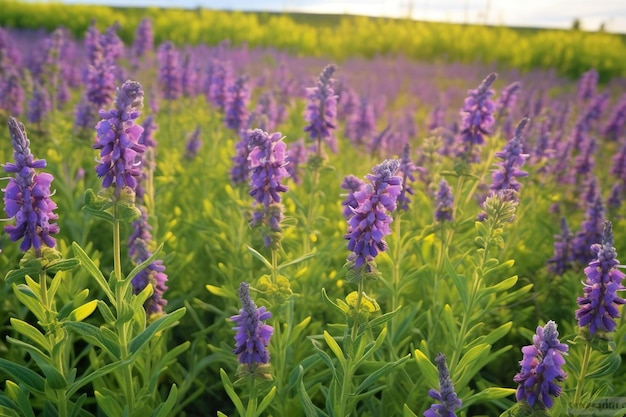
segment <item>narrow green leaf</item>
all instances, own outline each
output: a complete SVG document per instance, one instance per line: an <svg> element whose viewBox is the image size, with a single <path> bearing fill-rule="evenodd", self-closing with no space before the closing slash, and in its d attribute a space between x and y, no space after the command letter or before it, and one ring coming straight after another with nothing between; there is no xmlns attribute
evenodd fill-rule
<svg viewBox="0 0 626 417"><path fill-rule="evenodd" d="M247 246L248 249L254 257L258 259L262 262L263 262L266 267L271 270L273 268L271 262L264 257L264 256L253 248L249 246Z"/></svg>
<svg viewBox="0 0 626 417"><path fill-rule="evenodd" d="M78 259L80 260L81 264L87 271L97 282L100 287L105 293L112 304L116 306L116 301L115 296L111 290L104 276L100 270L91 259L77 243L73 241L72 246L73 250Z"/></svg>
<svg viewBox="0 0 626 417"><path fill-rule="evenodd" d="M111 310L107 304L101 300L97 300L97 306L100 313L103 317L107 323L112 324L114 323L116 319Z"/></svg>
<svg viewBox="0 0 626 417"><path fill-rule="evenodd" d="M14 329L23 335L27 337L40 346L45 352L50 352L51 348L49 343L45 336L36 328L28 323L21 320L15 318L11 318L10 322Z"/></svg>
<svg viewBox="0 0 626 417"><path fill-rule="evenodd" d="M114 395L107 395L100 392L98 390L94 391L94 392L98 405L102 410L107 417L124 417L124 412L121 406L116 400Z"/></svg>
<svg viewBox="0 0 626 417"><path fill-rule="evenodd" d="M336 368L333 362L331 357L319 346L318 345L316 341L312 340L314 348L315 348L319 355L319 356L326 365L327 367L332 373L335 379L337 379L338 378Z"/></svg>
<svg viewBox="0 0 626 417"><path fill-rule="evenodd" d="M304 410L306 417L314 417L327 416L327 414L314 405L311 400L308 394L304 385L303 380L304 370L301 364L298 368L298 377L299 381L298 386L298 394Z"/></svg>
<svg viewBox="0 0 626 417"><path fill-rule="evenodd" d="M222 287L218 287L211 285L206 285L206 289L212 294L222 297L227 298L235 298L238 296L232 290L223 286Z"/></svg>
<svg viewBox="0 0 626 417"><path fill-rule="evenodd" d="M129 359L124 361L118 361L106 365L101 367L85 376L81 377L72 384L67 391L68 397L70 397L80 390L81 388L98 379L109 373L114 371L120 367L128 365L130 363Z"/></svg>
<svg viewBox="0 0 626 417"><path fill-rule="evenodd" d="M21 384L25 385L29 390L39 394L44 394L45 385L45 381L43 377L31 370L13 362L0 358L0 369Z"/></svg>
<svg viewBox="0 0 626 417"><path fill-rule="evenodd" d="M255 415L255 417L260 417L265 409L270 405L275 396L276 392L276 386L273 386L268 393L257 407Z"/></svg>
<svg viewBox="0 0 626 417"><path fill-rule="evenodd" d="M31 356L43 373L47 384L53 389L63 389L67 387L67 382L62 374L53 366L51 357L46 354L36 347L21 340L10 337L6 339L12 344L22 348Z"/></svg>
<svg viewBox="0 0 626 417"><path fill-rule="evenodd" d="M503 292L511 288L516 284L518 280L518 276L513 276L503 280L496 284L483 289L481 292L481 295Z"/></svg>
<svg viewBox="0 0 626 417"><path fill-rule="evenodd" d="M414 351L414 356L417 364L420 370L426 381L426 385L430 387L437 387L439 382L438 371L436 367L424 354L419 348Z"/></svg>
<svg viewBox="0 0 626 417"><path fill-rule="evenodd" d="M138 265L126 276L125 280L132 280L137 274L143 270L157 259L164 245L162 242L152 255L144 261Z"/></svg>
<svg viewBox="0 0 626 417"><path fill-rule="evenodd" d="M83 394L79 396L77 400L75 401L71 410L70 411L69 417L79 417L80 413L84 411L82 406L87 398L87 394L83 392Z"/></svg>
<svg viewBox="0 0 626 417"><path fill-rule="evenodd" d="M367 389L368 387L377 382L379 378L391 372L397 367L403 364L410 358L410 353L394 362L389 362L387 363L377 370L368 375L355 390L356 393L360 393Z"/></svg>
<svg viewBox="0 0 626 417"><path fill-rule="evenodd" d="M42 267L33 266L28 267L22 267L18 269L9 271L5 276L5 282L8 284L12 284L19 281L23 280L26 275L37 275L40 271Z"/></svg>
<svg viewBox="0 0 626 417"><path fill-rule="evenodd" d="M220 376L223 386L238 412L240 416L245 416L246 412L245 408L241 400L235 391L231 381L225 371L220 367Z"/></svg>
<svg viewBox="0 0 626 417"><path fill-rule="evenodd" d="M74 332L88 342L93 344L103 349L115 360L121 359L119 346L116 341L111 341L102 334L105 329L101 329L88 323L67 321L63 323L63 326L69 330Z"/></svg>
<svg viewBox="0 0 626 417"><path fill-rule="evenodd" d="M91 315L95 310L98 304L98 300L93 300L73 310L70 314L70 319L76 322L80 322Z"/></svg>
<svg viewBox="0 0 626 417"><path fill-rule="evenodd" d="M109 213L105 211L100 210L87 206L83 206L82 209L84 212L95 217L108 222L112 223L116 222L114 216Z"/></svg>
<svg viewBox="0 0 626 417"><path fill-rule="evenodd" d="M228 417L227 415L220 411L217 411L217 416L220 417Z"/></svg>
<svg viewBox="0 0 626 417"><path fill-rule="evenodd" d="M330 299L327 294L325 288L322 288L322 294L324 301L336 311L344 320L345 321L347 320L347 316L345 311L341 309L341 307Z"/></svg>
<svg viewBox="0 0 626 417"><path fill-rule="evenodd" d="M277 267L279 271L286 267L296 264L313 257L318 253L315 252L310 252L306 254L299 257L295 259L282 264Z"/></svg>
<svg viewBox="0 0 626 417"><path fill-rule="evenodd" d="M595 369L591 372L586 375L589 378L598 378L612 374L620 367L621 363L621 356L613 352L609 354L604 356L598 365L596 365Z"/></svg>
<svg viewBox="0 0 626 417"><path fill-rule="evenodd" d="M80 261L75 258L71 258L67 259L63 259L55 260L49 263L45 266L44 270L50 273L54 274L60 271L68 271L73 269L80 265Z"/></svg>
<svg viewBox="0 0 626 417"><path fill-rule="evenodd" d="M178 395L177 386L176 384L172 384L172 386L165 402L160 404L157 408L152 415L152 417L167 417L172 410L176 404L177 399Z"/></svg>
<svg viewBox="0 0 626 417"><path fill-rule="evenodd" d="M37 318L41 322L45 321L45 315L42 307L37 296L33 292L27 285L23 284L13 284L12 286L15 295L21 303L25 305Z"/></svg>
<svg viewBox="0 0 626 417"><path fill-rule="evenodd" d="M398 306L396 309L390 312L384 314L368 322L366 329L373 328L375 328L387 322L393 318L400 310L403 306Z"/></svg>
<svg viewBox="0 0 626 417"><path fill-rule="evenodd" d="M152 323L144 330L130 341L129 346L129 350L131 354L135 354L145 347L154 334L175 325L178 321L186 313L186 308L182 307L175 311L161 317Z"/></svg>
<svg viewBox="0 0 626 417"><path fill-rule="evenodd" d="M21 412L19 415L27 417L35 417L35 414L32 408L28 393L24 389L13 382L7 379L5 391L8 395L15 403L19 408Z"/></svg>
<svg viewBox="0 0 626 417"><path fill-rule="evenodd" d="M465 312L469 306L469 290L467 281L464 276L460 276L457 274L448 257L446 253L444 259L444 266L448 274L452 280L459 294L464 310Z"/></svg>
<svg viewBox="0 0 626 417"><path fill-rule="evenodd" d="M331 350L337 358L341 366L344 373L346 369L346 360L343 352L341 348L332 336L324 329L324 338L327 344Z"/></svg>

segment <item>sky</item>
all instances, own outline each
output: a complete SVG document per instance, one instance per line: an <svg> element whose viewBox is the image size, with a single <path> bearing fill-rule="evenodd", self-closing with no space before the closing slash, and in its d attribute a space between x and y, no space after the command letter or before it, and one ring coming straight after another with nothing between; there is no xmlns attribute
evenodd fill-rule
<svg viewBox="0 0 626 417"><path fill-rule="evenodd" d="M198 7L227 10L351 14L387 17L411 17L418 20L428 20L455 23L464 23L551 28L570 28L574 19L579 19L584 30L596 31L603 23L606 31L626 34L626 1L622 0L460 0L174 0L59 0L65 3L102 4L116 6L149 7L147 6L194 8Z"/></svg>

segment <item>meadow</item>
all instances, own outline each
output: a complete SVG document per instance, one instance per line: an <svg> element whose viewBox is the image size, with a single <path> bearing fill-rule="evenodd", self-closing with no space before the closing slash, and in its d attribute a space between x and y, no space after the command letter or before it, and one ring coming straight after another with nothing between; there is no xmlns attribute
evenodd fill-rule
<svg viewBox="0 0 626 417"><path fill-rule="evenodd" d="M339 24L312 26L288 17L205 11L123 10L7 2L0 20L0 147L3 228L0 243L0 415L13 416L435 416L626 415L626 325L620 256L625 252L626 134L626 86L623 37L574 31L533 31L434 24L343 17Z"/></svg>

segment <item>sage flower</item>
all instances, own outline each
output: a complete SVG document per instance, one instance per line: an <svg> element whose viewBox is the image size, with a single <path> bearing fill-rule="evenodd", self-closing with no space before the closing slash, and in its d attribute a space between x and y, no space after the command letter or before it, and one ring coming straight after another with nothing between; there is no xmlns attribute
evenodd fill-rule
<svg viewBox="0 0 626 417"><path fill-rule="evenodd" d="M305 121L309 123L303 130L309 133L310 139L318 142L318 147L322 141L326 141L331 150L336 153L337 147L334 131L336 127L337 98L332 87L334 80L332 77L336 69L335 65L327 65L322 71L317 81L317 85L306 89L307 93L308 102L304 117Z"/></svg>
<svg viewBox="0 0 626 417"><path fill-rule="evenodd" d="M424 412L424 417L457 417L454 411L462 406L462 401L457 396L455 392L448 368L446 364L446 359L444 353L440 353L435 357L435 362L437 366L439 377L439 391L430 388L428 395L432 398L438 400L441 404L433 404L429 409Z"/></svg>
<svg viewBox="0 0 626 417"><path fill-rule="evenodd" d="M490 88L497 77L497 74L491 72L480 84L477 89L472 90L468 90L468 95L460 112L462 119L462 124L460 134L461 148L461 154L472 162L478 162L479 158L477 146L482 146L485 142L485 136L491 134L490 129L494 122L494 117L495 105L491 98L494 94L494 90Z"/></svg>

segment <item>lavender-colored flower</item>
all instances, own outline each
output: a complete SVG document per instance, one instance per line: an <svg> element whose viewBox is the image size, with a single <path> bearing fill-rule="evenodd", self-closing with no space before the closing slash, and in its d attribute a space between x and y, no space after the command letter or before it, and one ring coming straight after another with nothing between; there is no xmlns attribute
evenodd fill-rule
<svg viewBox="0 0 626 417"><path fill-rule="evenodd" d="M50 97L48 91L39 83L35 83L33 93L33 98L29 101L27 111L27 119L29 123L40 123L51 109Z"/></svg>
<svg viewBox="0 0 626 417"><path fill-rule="evenodd" d="M249 138L252 131L250 130L241 130L239 134L240 140L235 146L235 156L231 157L232 166L229 172L231 182L236 185L247 183L249 178L248 157L250 151L248 147Z"/></svg>
<svg viewBox="0 0 626 417"><path fill-rule="evenodd" d="M374 112L374 108L370 102L364 97L362 97L358 106L355 110L348 118L346 125L346 136L354 146L361 146L369 142L370 137L375 133L376 127L376 120Z"/></svg>
<svg viewBox="0 0 626 417"><path fill-rule="evenodd" d="M115 22L106 29L102 37L103 46L104 50L104 55L112 62L116 61L119 58L124 55L124 44L121 40L117 34L117 30L118 30L120 26L119 22Z"/></svg>
<svg viewBox="0 0 626 417"><path fill-rule="evenodd" d="M626 181L626 140L624 140L621 145L617 153L613 156L612 161L612 166L610 172L614 176L616 180L621 181Z"/></svg>
<svg viewBox="0 0 626 417"><path fill-rule="evenodd" d="M431 133L436 129L445 127L445 110L444 106L440 105L436 105L430 113L430 117L428 123L428 128Z"/></svg>
<svg viewBox="0 0 626 417"><path fill-rule="evenodd" d="M510 198L517 202L519 201L517 194L521 186L516 178L527 176L527 172L520 169L528 155L523 153L521 138L523 130L529 120L528 118L523 118L519 123L517 127L513 138L507 144L502 151L495 153L502 161L498 163L499 169L493 171L492 178L492 183L489 190L494 193L502 191L507 191L506 195Z"/></svg>
<svg viewBox="0 0 626 417"><path fill-rule="evenodd" d="M402 155L400 162L399 170L402 175L402 190L397 200L398 210L408 211L410 200L409 195L414 195L414 191L409 182L415 181L415 176L412 174L418 170L414 164L410 156L410 146L407 142L403 149Z"/></svg>
<svg viewBox="0 0 626 417"><path fill-rule="evenodd" d="M496 107L498 110L498 114L497 118L500 119L504 116L510 114L515 106L517 99L517 97L521 89L521 84L519 81L515 81L504 88L501 93L497 102Z"/></svg>
<svg viewBox="0 0 626 417"><path fill-rule="evenodd" d="M584 73L579 80L577 96L578 96L579 100L587 100L595 96L599 76L597 71L595 69L591 69Z"/></svg>
<svg viewBox="0 0 626 417"><path fill-rule="evenodd" d="M171 100L179 98L182 93L182 83L179 52L173 44L172 42L166 41L158 47L159 82L161 86L161 91L164 99Z"/></svg>
<svg viewBox="0 0 626 417"><path fill-rule="evenodd" d="M389 123L385 128L373 136L368 146L369 150L371 154L377 153L381 155L385 154L388 149L393 134L391 131L391 126Z"/></svg>
<svg viewBox="0 0 626 417"><path fill-rule="evenodd" d="M529 161L531 165L535 166L551 158L555 151L551 147L552 118L546 115L546 117L541 121L534 148ZM546 168L547 167L543 166L539 168L539 172L545 172Z"/></svg>
<svg viewBox="0 0 626 417"><path fill-rule="evenodd" d="M365 177L371 182L365 184L359 191L355 192L354 196L358 204L353 210L353 214L348 220L348 231L344 238L348 240L348 249L352 252L348 257L348 261L355 270L365 266L368 273L372 271L371 263L378 253L387 250L387 245L383 237L391 233L390 226L393 220L390 214L396 209L397 198L402 189L402 178L396 175L400 164L398 160L386 160L373 168L371 173Z"/></svg>
<svg viewBox="0 0 626 417"><path fill-rule="evenodd" d="M30 151L30 144L23 124L11 116L8 123L11 140L13 148L14 163L7 163L3 165L5 172L14 173L15 177L9 179L8 185L3 190L4 194L4 210L9 218L15 217L16 225L6 225L4 229L9 235L11 240L15 242L24 237L20 247L20 251L27 252L32 246L39 255L43 245L53 249L57 243L51 235L59 233L59 226L53 222L59 217L53 211L58 207L50 198L51 194L50 186L54 176L47 173L37 173L36 169L45 168L46 160L36 160Z"/></svg>
<svg viewBox="0 0 626 417"><path fill-rule="evenodd" d="M116 108L108 111L101 110L99 115L103 118L96 126L98 141L93 147L100 150L100 159L96 170L98 177L104 177L102 187L107 188L114 184L115 190L115 196L119 198L122 188L129 187L134 191L137 184L137 179L141 174L141 167L136 165L137 154L144 152L145 146L137 143L143 131L143 127L134 121L139 117L144 94L140 83L128 80L117 90L116 103Z"/></svg>
<svg viewBox="0 0 626 417"><path fill-rule="evenodd" d="M159 314L163 313L163 309L167 304L167 300L163 298L163 294L168 288L166 285L168 278L162 261L157 259L149 264L130 280L133 287L133 293L137 294L144 290L147 285L151 285L153 289L152 295L145 301L144 306L145 311L150 315ZM138 238L134 243L135 252L133 261L138 265L148 259L153 253L147 248L148 242Z"/></svg>
<svg viewBox="0 0 626 417"><path fill-rule="evenodd" d="M468 90L468 95L460 112L462 119L462 123L460 135L461 147L461 154L469 160L476 163L479 159L477 146L485 143L484 136L490 134L490 128L494 122L493 114L495 110L495 105L490 97L494 95L494 90L490 88L497 76L494 72L487 76L475 90Z"/></svg>
<svg viewBox="0 0 626 417"><path fill-rule="evenodd" d="M327 65L322 71L318 79L316 87L311 87L306 89L307 93L308 102L304 117L305 121L309 123L304 129L305 132L309 132L309 138L318 143L318 152L322 141L326 141L331 150L336 153L337 147L334 131L336 127L337 97L334 93L332 86L334 81L332 77L336 69L335 65Z"/></svg>
<svg viewBox="0 0 626 417"><path fill-rule="evenodd" d="M150 18L143 18L140 22L136 30L134 42L132 48L134 58L138 58L142 57L152 51L154 42L153 23Z"/></svg>
<svg viewBox="0 0 626 417"><path fill-rule="evenodd" d="M307 161L308 151L302 138L297 141L292 143L289 147L288 152L287 162L286 168L290 178L297 184L301 183L300 171L299 167Z"/></svg>
<svg viewBox="0 0 626 417"><path fill-rule="evenodd" d="M146 245L153 240L152 233L153 229L148 222L148 214L147 209L143 206L139 205L138 208L141 214L139 218L135 220L131 223L132 232L128 239L128 254L131 259L137 259L140 251L146 249L143 247L137 246L136 243L141 240Z"/></svg>
<svg viewBox="0 0 626 417"><path fill-rule="evenodd" d="M269 131L273 130L277 125L279 121L278 119L279 111L278 104L275 97L273 93L268 90L260 95L257 105L256 109L256 113L265 116L265 123L264 130Z"/></svg>
<svg viewBox="0 0 626 417"><path fill-rule="evenodd" d="M572 251L572 242L574 236L567 224L565 217L561 218L561 230L560 234L554 236L554 256L548 260L549 268L552 272L559 276L564 274L569 269L572 267L573 256Z"/></svg>
<svg viewBox="0 0 626 417"><path fill-rule="evenodd" d="M448 368L446 364L446 359L444 353L439 353L435 359L439 375L439 391L432 389L429 390L428 395L432 398L440 402L440 404L433 404L429 409L424 412L424 417L457 417L454 411L462 406L462 400L458 398L455 392Z"/></svg>
<svg viewBox="0 0 626 417"><path fill-rule="evenodd" d="M595 166L595 152L597 147L597 143L595 139L591 137L585 135L585 138L584 142L580 144L580 153L576 157L573 169L574 169L574 174L579 178L586 178L590 174L591 174Z"/></svg>
<svg viewBox="0 0 626 417"><path fill-rule="evenodd" d="M182 91L185 97L196 97L199 93L197 86L198 73L198 69L192 57L193 51L188 51L185 56L182 67L182 75L181 79Z"/></svg>
<svg viewBox="0 0 626 417"><path fill-rule="evenodd" d="M610 140L615 141L624 134L624 127L626 124L626 93L621 98L619 102L614 106L614 110L609 118L607 123L603 130L604 135Z"/></svg>
<svg viewBox="0 0 626 417"><path fill-rule="evenodd" d="M454 201L452 191L448 183L445 179L441 179L438 192L436 197L434 218L437 222L452 221L453 219L453 207Z"/></svg>
<svg viewBox="0 0 626 417"><path fill-rule="evenodd" d="M227 87L227 93L225 107L225 122L227 127L239 131L245 124L248 118L249 114L247 107L250 99L250 93L248 83L249 77L244 75L245 76L238 77L233 84Z"/></svg>
<svg viewBox="0 0 626 417"><path fill-rule="evenodd" d="M6 77L4 84L0 86L0 105L12 115L17 117L21 115L23 111L24 99L24 93L23 88L20 82L20 77L15 69L11 69Z"/></svg>
<svg viewBox="0 0 626 417"><path fill-rule="evenodd" d="M216 106L219 109L224 111L228 94L227 88L233 83L233 76L232 63L229 61L224 61L214 60L211 64L211 69L210 78L208 84L207 98L209 102Z"/></svg>
<svg viewBox="0 0 626 417"><path fill-rule="evenodd" d="M598 331L613 332L616 327L615 319L620 317L619 306L625 304L626 300L617 295L617 291L621 291L626 289L622 284L625 274L618 269L619 262L616 258L617 254L613 245L614 239L611 224L608 220L604 224L602 243L592 245L591 250L598 255L584 270L587 278L584 284L584 297L578 297L577 302L580 308L575 312L579 327L589 326L589 331L592 336Z"/></svg>
<svg viewBox="0 0 626 417"><path fill-rule="evenodd" d="M238 294L242 304L239 314L230 317L230 320L236 324L233 328L237 332L235 336L236 345L232 353L238 354L238 360L240 364L246 366L251 370L260 364L268 364L270 360L270 356L268 348L273 331L272 326L265 324L264 321L272 317L271 312L267 311L264 306L257 308L250 295L249 284L246 282L242 282L239 287Z"/></svg>
<svg viewBox="0 0 626 417"><path fill-rule="evenodd" d="M603 203L599 192L598 191L592 201L588 201L584 219L581 225L581 231L576 234L572 243L572 252L574 260L583 265L588 263L595 258L596 254L590 249L592 245L601 242L603 226L605 219Z"/></svg>
<svg viewBox="0 0 626 417"><path fill-rule="evenodd" d="M344 207L343 211L343 215L346 220L348 220L354 215L354 211L358 206L358 201L356 200L355 193L362 189L365 184L362 180L352 175L346 175L340 186L340 187L348 191L348 193L345 198L341 203Z"/></svg>
<svg viewBox="0 0 626 417"><path fill-rule="evenodd" d="M538 326L533 339L533 344L522 348L523 359L519 362L522 370L512 379L519 384L516 394L517 401L525 401L531 407L551 408L553 404L553 397L558 397L563 389L556 383L564 381L567 375L561 367L566 363L563 355L567 354L568 346L558 340L557 324L553 321L549 321L544 327Z"/></svg>
<svg viewBox="0 0 626 417"><path fill-rule="evenodd" d="M200 127L201 126L197 125L195 130L191 134L188 139L186 145L184 157L190 160L195 158L199 151L202 145L202 140Z"/></svg>

